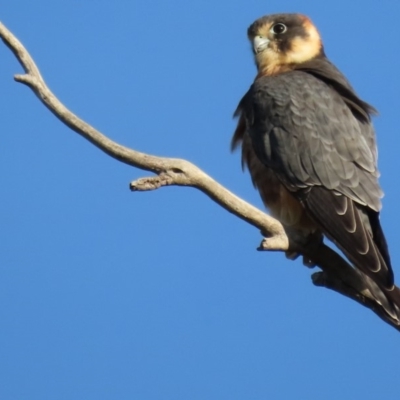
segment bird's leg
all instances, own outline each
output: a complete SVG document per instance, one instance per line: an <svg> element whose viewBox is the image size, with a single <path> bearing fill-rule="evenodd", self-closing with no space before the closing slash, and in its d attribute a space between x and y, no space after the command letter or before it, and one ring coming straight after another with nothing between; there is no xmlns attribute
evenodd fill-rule
<svg viewBox="0 0 400 400"><path fill-rule="evenodd" d="M304 246L312 254L316 251L323 242L323 236L320 231L315 231L317 232L314 232L308 236L307 241L304 245ZM308 257L304 255L303 256L303 265L309 268L313 268L317 265L316 264L313 260Z"/></svg>
<svg viewBox="0 0 400 400"><path fill-rule="evenodd" d="M323 235L319 232L314 232L305 236L303 232L299 232L298 230L294 230L289 228L287 232L291 239L293 239L299 247L309 249L311 253L320 246L323 240ZM310 258L304 255L301 251L288 249L285 253L287 259L294 260L303 255L303 265L309 268L313 268L317 265Z"/></svg>
<svg viewBox="0 0 400 400"><path fill-rule="evenodd" d="M298 251L289 250L285 252L285 255L287 259L295 261L293 260L295 260L301 255Z"/></svg>

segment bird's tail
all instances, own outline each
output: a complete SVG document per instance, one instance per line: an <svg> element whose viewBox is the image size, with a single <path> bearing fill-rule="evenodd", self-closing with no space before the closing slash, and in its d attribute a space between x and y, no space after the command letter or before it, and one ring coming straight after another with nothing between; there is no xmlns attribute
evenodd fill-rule
<svg viewBox="0 0 400 400"><path fill-rule="evenodd" d="M377 313L382 318L390 321L394 325L400 328L400 287L395 286L390 290L386 288L383 288L368 276L360 271L357 272L361 273L364 277L365 287L367 290L366 298L371 297L375 300L375 304L378 303L381 307L384 313L380 312L374 307L370 308Z"/></svg>
<svg viewBox="0 0 400 400"><path fill-rule="evenodd" d="M390 303L392 310L391 310L394 317L394 319L398 319L398 324L400 327L400 288L396 286L391 290L385 289L384 292Z"/></svg>

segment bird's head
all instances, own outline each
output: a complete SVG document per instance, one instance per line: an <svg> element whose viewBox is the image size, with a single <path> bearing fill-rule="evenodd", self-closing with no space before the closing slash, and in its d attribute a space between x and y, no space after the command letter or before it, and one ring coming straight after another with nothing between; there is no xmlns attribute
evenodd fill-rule
<svg viewBox="0 0 400 400"><path fill-rule="evenodd" d="M255 21L248 29L248 37L251 42L256 62L260 76L265 75L274 75L291 69L297 64L301 64L324 54L322 42L319 34L316 28L308 17L300 14L275 14L273 15L265 16Z"/></svg>

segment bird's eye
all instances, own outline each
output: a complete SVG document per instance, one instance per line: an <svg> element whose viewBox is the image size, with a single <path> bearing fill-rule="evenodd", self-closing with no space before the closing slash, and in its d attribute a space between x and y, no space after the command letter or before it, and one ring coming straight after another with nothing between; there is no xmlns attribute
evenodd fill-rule
<svg viewBox="0 0 400 400"><path fill-rule="evenodd" d="M276 23L271 29L272 33L277 34L282 34L286 32L287 30L287 26L285 24L281 23Z"/></svg>

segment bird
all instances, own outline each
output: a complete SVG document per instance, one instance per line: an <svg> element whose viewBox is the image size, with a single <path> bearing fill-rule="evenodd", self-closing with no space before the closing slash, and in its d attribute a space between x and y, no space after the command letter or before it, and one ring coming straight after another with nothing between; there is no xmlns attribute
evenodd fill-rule
<svg viewBox="0 0 400 400"><path fill-rule="evenodd" d="M387 242L380 222L381 200L383 193L378 181L377 152L376 136L371 118L378 111L359 97L347 79L326 56L320 33L309 17L301 14L274 14L261 17L251 24L247 31L258 73L249 89L240 101L234 115L238 120L231 144L232 151L241 146L242 166L247 167L264 204L286 229L296 231L304 237L317 234L330 239L344 254L354 267L370 278L384 294L384 301L381 292L376 296L389 315L398 318L400 303L400 291L394 284L394 276Z"/></svg>

